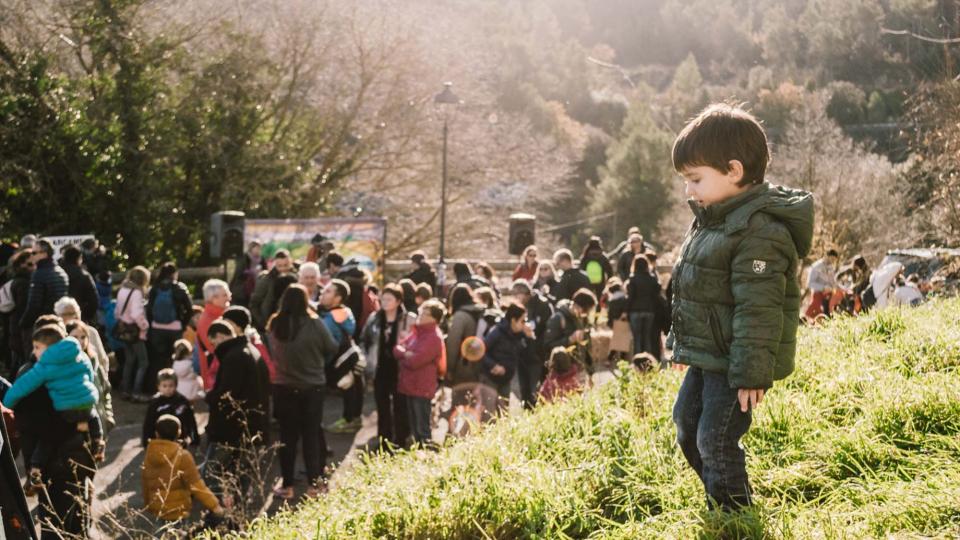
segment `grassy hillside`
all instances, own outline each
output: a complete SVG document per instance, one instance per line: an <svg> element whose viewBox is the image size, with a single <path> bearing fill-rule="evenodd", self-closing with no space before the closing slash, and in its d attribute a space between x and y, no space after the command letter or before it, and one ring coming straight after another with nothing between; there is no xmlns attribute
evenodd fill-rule
<svg viewBox="0 0 960 540"><path fill-rule="evenodd" d="M254 538L689 538L742 537L795 538L957 538L960 531L960 300L945 300L910 311L890 311L856 320L842 320L802 333L796 374L773 389L759 410L745 444L759 511L749 517L729 522L705 512L701 486L675 446L670 407L683 374L629 375L584 397L501 422L477 437L435 453L371 459L340 477L338 488L327 497L251 526Z"/></svg>

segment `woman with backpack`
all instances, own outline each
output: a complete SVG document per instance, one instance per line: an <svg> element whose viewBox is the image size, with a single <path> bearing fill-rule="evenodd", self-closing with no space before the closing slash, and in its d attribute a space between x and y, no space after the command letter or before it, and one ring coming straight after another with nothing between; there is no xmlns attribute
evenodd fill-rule
<svg viewBox="0 0 960 540"><path fill-rule="evenodd" d="M461 357L461 347L464 340L476 334L478 324L484 312L483 306L477 305L470 286L464 283L460 283L453 288L450 294L448 304L451 314L446 341L446 352L448 361L447 382L452 387L467 383L475 383L479 381L480 371L480 366L478 362L470 362Z"/></svg>
<svg viewBox="0 0 960 540"><path fill-rule="evenodd" d="M405 402L397 391L399 368L398 361L393 352L396 345L401 342L413 329L417 317L416 313L408 312L403 306L403 290L397 285L392 283L385 286L380 298L381 309L369 318L362 332L360 340L366 351L369 364L375 362L374 391L378 422L378 438L381 449L387 448L388 443L397 448L403 448L410 433Z"/></svg>
<svg viewBox="0 0 960 540"><path fill-rule="evenodd" d="M147 402L150 398L141 393L149 362L146 344L147 334L150 325L146 315L145 303L150 277L148 270L142 266L136 266L129 270L119 290L114 314L117 322L113 330L114 337L124 345L124 362L122 376L121 395L123 399L141 402Z"/></svg>
<svg viewBox="0 0 960 540"><path fill-rule="evenodd" d="M165 262L160 269L148 296L146 315L150 325L148 333L148 343L149 363L145 379L150 394L156 385L156 374L161 369L171 367L175 342L182 337L183 331L187 326L192 315L192 304L187 287L178 280L178 270L174 262Z"/></svg>
<svg viewBox="0 0 960 540"><path fill-rule="evenodd" d="M582 252L579 268L585 272L590 281L591 289L598 298L601 297L608 279L614 275L613 267L604 252L602 241L599 236L592 236Z"/></svg>

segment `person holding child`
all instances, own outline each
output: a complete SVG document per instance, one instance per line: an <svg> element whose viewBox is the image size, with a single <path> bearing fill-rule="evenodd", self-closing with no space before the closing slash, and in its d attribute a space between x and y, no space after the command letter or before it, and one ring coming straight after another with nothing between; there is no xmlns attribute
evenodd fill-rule
<svg viewBox="0 0 960 540"><path fill-rule="evenodd" d="M19 401L42 386L47 389L55 409L66 422L75 425L78 432L89 433L92 444L90 451L95 461L102 461L105 447L102 427L95 407L99 396L94 380L95 376L92 365L76 339L68 336L61 325L46 325L33 332L33 353L38 360L31 368L17 377L13 385L4 395L3 405L9 408L15 407ZM30 479L32 484L40 485L42 476L41 466L48 461L55 450L46 438L40 438L30 457Z"/></svg>
<svg viewBox="0 0 960 540"><path fill-rule="evenodd" d="M672 156L675 169L682 175L695 221L687 235L672 275L672 337L674 361L689 366L674 405L673 416L681 451L704 485L708 507L731 511L753 504L741 439L750 426L753 412L776 381L793 372L801 297L797 271L800 260L809 253L813 235L814 207L811 193L772 185L763 180L770 154L765 133L756 119L742 109L727 105L711 105L687 125L675 140Z"/></svg>

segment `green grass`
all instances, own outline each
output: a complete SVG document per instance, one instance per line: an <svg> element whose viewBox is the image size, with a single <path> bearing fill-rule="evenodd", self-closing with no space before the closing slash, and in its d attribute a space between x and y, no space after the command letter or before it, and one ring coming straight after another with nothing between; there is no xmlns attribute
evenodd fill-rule
<svg viewBox="0 0 960 540"><path fill-rule="evenodd" d="M944 300L909 311L889 311L861 318L832 321L822 328L801 330L797 373L775 386L759 409L744 443L757 502L757 509L734 519L706 512L700 484L675 446L671 407L683 373L630 374L588 395L499 422L479 435L432 453L408 453L391 458L372 457L340 476L337 489L325 498L250 525L251 536L259 538L562 538L628 539L643 538L958 538L960 532L960 300Z"/></svg>

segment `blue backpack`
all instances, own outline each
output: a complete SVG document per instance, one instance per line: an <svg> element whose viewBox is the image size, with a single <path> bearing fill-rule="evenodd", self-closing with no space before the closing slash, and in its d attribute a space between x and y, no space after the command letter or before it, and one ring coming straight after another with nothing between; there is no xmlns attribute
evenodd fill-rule
<svg viewBox="0 0 960 540"><path fill-rule="evenodd" d="M173 296L173 287L160 289L155 296L151 311L154 321L158 323L165 324L178 320L176 305Z"/></svg>

